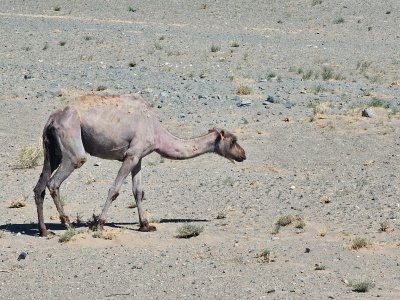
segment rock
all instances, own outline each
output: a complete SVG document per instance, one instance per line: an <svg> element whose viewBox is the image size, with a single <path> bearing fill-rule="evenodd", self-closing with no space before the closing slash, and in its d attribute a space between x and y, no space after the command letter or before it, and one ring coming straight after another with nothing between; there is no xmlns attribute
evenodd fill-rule
<svg viewBox="0 0 400 300"><path fill-rule="evenodd" d="M49 89L48 88L45 92L48 94L49 94L54 97L59 96L59 97L62 96L62 92L58 85L59 84L52 84Z"/></svg>
<svg viewBox="0 0 400 300"><path fill-rule="evenodd" d="M362 116L365 117L373 118L377 117L377 113L373 110L371 108L367 108L362 111Z"/></svg>
<svg viewBox="0 0 400 300"><path fill-rule="evenodd" d="M242 107L249 106L252 104L252 100L248 99L241 99L237 104L238 107Z"/></svg>
<svg viewBox="0 0 400 300"><path fill-rule="evenodd" d="M28 79L27 80L32 78L32 76L28 74L26 74L25 76L24 74L24 79Z"/></svg>
<svg viewBox="0 0 400 300"><path fill-rule="evenodd" d="M27 255L27 253L25 252L21 252L17 260L19 261L25 259Z"/></svg>
<svg viewBox="0 0 400 300"><path fill-rule="evenodd" d="M272 103L276 102L275 101L274 97L270 95L267 97L267 102Z"/></svg>
<svg viewBox="0 0 400 300"><path fill-rule="evenodd" d="M170 96L168 92L161 92L160 95L161 97L168 98Z"/></svg>

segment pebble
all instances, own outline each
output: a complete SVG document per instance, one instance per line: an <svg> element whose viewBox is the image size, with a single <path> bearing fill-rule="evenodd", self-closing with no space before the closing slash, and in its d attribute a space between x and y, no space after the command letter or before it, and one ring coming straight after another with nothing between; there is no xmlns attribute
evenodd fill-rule
<svg viewBox="0 0 400 300"><path fill-rule="evenodd" d="M238 107L250 106L252 104L252 100L250 99L240 99L240 100L237 104Z"/></svg>
<svg viewBox="0 0 400 300"><path fill-rule="evenodd" d="M367 108L362 111L362 116L364 117L373 118L377 117L377 113L373 110L371 108Z"/></svg>

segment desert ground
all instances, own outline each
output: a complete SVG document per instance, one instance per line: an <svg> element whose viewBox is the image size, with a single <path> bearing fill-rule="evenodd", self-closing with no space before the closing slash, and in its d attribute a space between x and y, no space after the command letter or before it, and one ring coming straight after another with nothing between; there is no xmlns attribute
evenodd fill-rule
<svg viewBox="0 0 400 300"><path fill-rule="evenodd" d="M0 287L0 299L264 299L400 299L400 70L400 1L347 0L139 1L134 0L40 1L2 0L0 4ZM54 234L51 239L39 236L33 191L42 169L42 157L36 167L21 167L21 150L40 144L43 127L51 113L78 96L88 94L112 95L140 92L166 129L182 139L200 136L217 126L235 134L248 159L234 164L217 155L209 154L182 161L163 159L156 153L142 159L146 217L158 228L156 232L144 233L138 231L138 215L133 203L130 177L124 182L117 200L112 203L103 233L90 231L87 221L100 213L121 163L91 157L62 184L61 193L65 211L75 224L74 235L69 241L61 242L67 231L59 222L56 208L49 194L45 197L44 212L46 225ZM204 230L196 237L178 238L178 230L187 223L201 226ZM368 118L361 113L367 108L371 109ZM285 226L281 221L286 218L293 222Z"/></svg>

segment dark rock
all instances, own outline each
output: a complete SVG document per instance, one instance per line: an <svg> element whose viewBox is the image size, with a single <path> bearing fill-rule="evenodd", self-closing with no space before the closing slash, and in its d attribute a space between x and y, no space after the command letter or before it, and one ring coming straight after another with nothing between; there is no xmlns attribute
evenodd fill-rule
<svg viewBox="0 0 400 300"><path fill-rule="evenodd" d="M19 261L25 259L27 255L27 253L25 252L21 252L17 260Z"/></svg>
<svg viewBox="0 0 400 300"><path fill-rule="evenodd" d="M274 97L270 95L267 97L267 102L272 103L276 102L275 101Z"/></svg>
<svg viewBox="0 0 400 300"><path fill-rule="evenodd" d="M371 108L367 108L362 111L362 116L365 117L373 118L377 117L377 113L373 110Z"/></svg>

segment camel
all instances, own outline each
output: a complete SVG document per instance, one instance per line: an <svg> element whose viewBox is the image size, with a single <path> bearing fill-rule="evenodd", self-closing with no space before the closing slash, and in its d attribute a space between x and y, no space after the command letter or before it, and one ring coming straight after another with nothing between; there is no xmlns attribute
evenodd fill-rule
<svg viewBox="0 0 400 300"><path fill-rule="evenodd" d="M141 167L142 158L154 151L166 158L178 160L190 159L206 153L216 153L232 162L243 162L246 158L245 151L238 143L235 135L223 129L213 128L205 135L191 139L181 139L173 135L163 128L160 122L154 115L145 99L139 93L114 96L86 95L69 102L65 107L54 112L49 118L43 130L43 140L44 162L42 172L34 190L35 201L37 207L39 232L41 236L47 236L52 233L47 230L44 222L43 208L46 186L49 190L59 214L61 224L67 227L72 225L61 204L59 188L65 179L76 169L81 167L87 160L86 153L104 159L121 161L122 165L110 189L103 209L96 223L92 229L102 229L106 219L107 212L111 203L117 198L121 185L130 173L132 177L132 190L137 206L139 218L140 231L144 232L155 231L156 227L150 225L143 213L142 202L144 195L142 184Z"/></svg>

